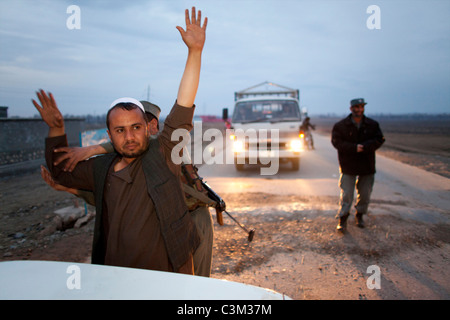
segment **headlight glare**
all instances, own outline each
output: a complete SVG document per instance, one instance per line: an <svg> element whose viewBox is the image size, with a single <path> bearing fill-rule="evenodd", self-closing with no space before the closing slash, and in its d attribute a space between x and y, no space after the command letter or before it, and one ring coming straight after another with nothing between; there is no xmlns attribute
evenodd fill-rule
<svg viewBox="0 0 450 320"><path fill-rule="evenodd" d="M233 148L234 152L238 153L243 152L245 151L245 147L244 142L239 140L235 140L233 144Z"/></svg>
<svg viewBox="0 0 450 320"><path fill-rule="evenodd" d="M302 149L302 141L299 139L292 139L290 143L290 147L291 151L296 152L300 152Z"/></svg>

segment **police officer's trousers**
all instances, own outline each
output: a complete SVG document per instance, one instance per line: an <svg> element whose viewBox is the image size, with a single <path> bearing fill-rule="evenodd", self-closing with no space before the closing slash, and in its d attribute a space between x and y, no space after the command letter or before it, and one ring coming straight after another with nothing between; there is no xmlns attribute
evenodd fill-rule
<svg viewBox="0 0 450 320"><path fill-rule="evenodd" d="M364 175L356 176L358 175L350 175L341 173L339 181L340 193L339 209L337 217L342 217L347 215L350 213L351 207L354 197L354 193L355 188L356 186L357 196L355 207L358 214L366 214L367 212L373 187L374 183L374 174Z"/></svg>

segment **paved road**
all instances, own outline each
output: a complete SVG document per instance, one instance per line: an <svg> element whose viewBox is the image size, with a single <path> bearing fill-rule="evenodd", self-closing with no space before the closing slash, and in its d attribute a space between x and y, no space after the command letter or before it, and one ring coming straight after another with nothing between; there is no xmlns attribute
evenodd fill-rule
<svg viewBox="0 0 450 320"><path fill-rule="evenodd" d="M338 184L339 170L336 151L331 144L329 137L315 134L314 138L316 150L312 151L305 151L302 155L299 171L292 171L289 164L280 164L280 169L276 175L261 175L260 168L249 168L242 172L236 171L233 164L205 164L200 167L200 175L219 193L260 192L275 194L289 194L309 196L338 196L339 192ZM450 202L450 179L420 169L382 156L377 155L377 168L376 181L372 197L374 203L378 203L387 211L391 210L410 218L428 222L449 222ZM220 153L216 157L220 159L227 159ZM401 206L402 210L395 210ZM222 153L227 151L223 148Z"/></svg>

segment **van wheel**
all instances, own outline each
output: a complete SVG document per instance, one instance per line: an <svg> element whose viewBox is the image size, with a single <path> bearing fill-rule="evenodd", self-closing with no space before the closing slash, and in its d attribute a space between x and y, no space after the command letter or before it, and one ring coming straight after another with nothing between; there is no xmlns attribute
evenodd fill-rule
<svg viewBox="0 0 450 320"><path fill-rule="evenodd" d="M294 158L292 159L291 160L292 166L292 170L294 171L298 171L299 169L300 162L300 158Z"/></svg>

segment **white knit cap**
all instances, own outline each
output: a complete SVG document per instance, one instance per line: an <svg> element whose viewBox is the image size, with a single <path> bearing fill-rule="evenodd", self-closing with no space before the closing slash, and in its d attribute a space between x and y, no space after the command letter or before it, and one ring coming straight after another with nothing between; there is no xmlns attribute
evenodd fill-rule
<svg viewBox="0 0 450 320"><path fill-rule="evenodd" d="M111 108L120 103L130 103L134 104L140 108L145 114L145 110L141 102L133 98L128 97L125 97L117 99L111 104L110 108Z"/></svg>

